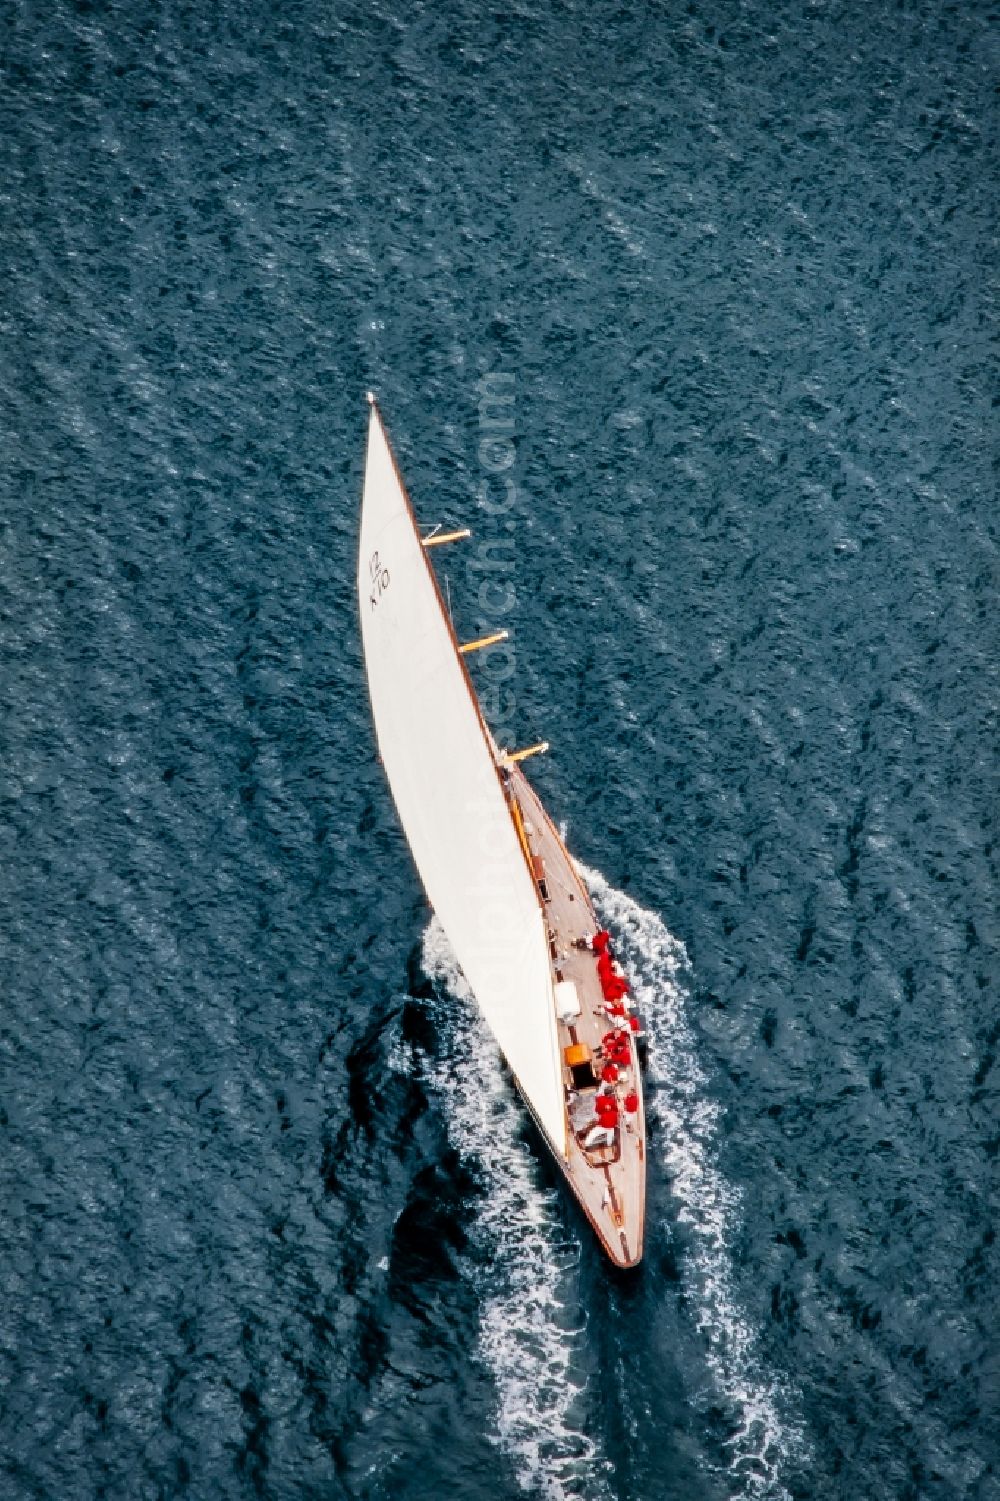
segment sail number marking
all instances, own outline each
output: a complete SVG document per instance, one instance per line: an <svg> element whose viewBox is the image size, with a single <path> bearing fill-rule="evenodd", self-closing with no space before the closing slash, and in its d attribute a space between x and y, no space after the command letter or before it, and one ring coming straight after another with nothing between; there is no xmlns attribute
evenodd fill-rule
<svg viewBox="0 0 1000 1501"><path fill-rule="evenodd" d="M372 555L369 564L371 590L370 595L370 609L375 610L381 597L389 587L390 575L388 569L381 563L377 549Z"/></svg>

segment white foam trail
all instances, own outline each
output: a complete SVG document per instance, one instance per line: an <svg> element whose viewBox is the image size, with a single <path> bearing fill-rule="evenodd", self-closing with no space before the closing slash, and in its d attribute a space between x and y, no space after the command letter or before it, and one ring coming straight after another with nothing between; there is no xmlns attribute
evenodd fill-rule
<svg viewBox="0 0 1000 1501"><path fill-rule="evenodd" d="M426 973L462 1005L439 1004L441 1056L422 1060L424 1076L446 1102L447 1130L462 1157L478 1161L488 1179L488 1191L480 1201L474 1235L489 1252L482 1258L479 1354L493 1378L498 1395L498 1442L512 1461L522 1489L548 1501L606 1501L612 1467L596 1440L585 1432L583 1414L588 1377L583 1367L584 1315L576 1277L580 1246L563 1238L557 1194L540 1186L531 1154L522 1137L524 1119L507 1078L501 1073L497 1048L483 1023L439 923L434 919L424 934L423 962Z"/></svg>
<svg viewBox="0 0 1000 1501"><path fill-rule="evenodd" d="M767 1373L757 1352L755 1334L739 1303L730 1251L742 1218L741 1195L715 1166L720 1108L706 1093L708 1081L697 1060L697 1042L686 1019L683 976L689 965L684 945L671 935L661 919L609 884L598 871L579 866L601 919L612 931L648 1026L650 1091L647 1109L659 1123L656 1141L666 1165L680 1221L690 1228L691 1240L682 1267L716 1387L727 1400L737 1427L727 1444L732 1458L727 1477L733 1496L779 1501L790 1496L779 1475L785 1461L804 1458L805 1439L792 1390L782 1381Z"/></svg>

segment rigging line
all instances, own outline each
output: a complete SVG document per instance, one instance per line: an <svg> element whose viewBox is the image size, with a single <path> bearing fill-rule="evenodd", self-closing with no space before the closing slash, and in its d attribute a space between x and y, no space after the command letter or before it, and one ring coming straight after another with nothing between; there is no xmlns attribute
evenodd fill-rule
<svg viewBox="0 0 1000 1501"><path fill-rule="evenodd" d="M576 892L568 885L563 882L558 875L552 876L547 864L546 871L546 879L552 879L566 895L576 898Z"/></svg>

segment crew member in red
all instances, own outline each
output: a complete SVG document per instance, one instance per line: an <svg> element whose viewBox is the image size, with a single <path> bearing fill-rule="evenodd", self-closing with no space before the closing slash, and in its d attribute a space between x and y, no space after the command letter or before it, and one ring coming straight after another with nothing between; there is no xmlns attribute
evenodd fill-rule
<svg viewBox="0 0 1000 1501"><path fill-rule="evenodd" d="M627 1065L631 1062L630 1049L627 1032L616 1028L612 1033L606 1035L602 1043L602 1050L607 1060L618 1065Z"/></svg>
<svg viewBox="0 0 1000 1501"><path fill-rule="evenodd" d="M626 1113L633 1114L637 1112L638 1108L638 1096L636 1090L630 1090L625 1096L623 1103Z"/></svg>
<svg viewBox="0 0 1000 1501"><path fill-rule="evenodd" d="M602 992L606 1000L613 1001L619 1000L625 995L629 993L629 984L621 975L613 974L606 978L601 976Z"/></svg>
<svg viewBox="0 0 1000 1501"><path fill-rule="evenodd" d="M599 930L593 937L591 941L591 947L594 953L599 954L603 954L607 949L610 942L610 933L606 930Z"/></svg>
<svg viewBox="0 0 1000 1501"><path fill-rule="evenodd" d="M598 1095L595 1104L599 1122L603 1126L612 1127L617 1124L619 1117L619 1108L616 1098L612 1095L602 1096Z"/></svg>

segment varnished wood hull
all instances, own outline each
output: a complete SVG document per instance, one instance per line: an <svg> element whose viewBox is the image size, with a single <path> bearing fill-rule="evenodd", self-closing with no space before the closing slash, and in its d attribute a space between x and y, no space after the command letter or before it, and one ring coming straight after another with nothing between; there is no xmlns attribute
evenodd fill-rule
<svg viewBox="0 0 1000 1501"><path fill-rule="evenodd" d="M573 1042L586 1044L597 1058L601 1040L610 1028L593 953L576 945L578 940L589 939L599 926L585 887L559 835L521 769L511 771L511 787L523 815L532 856L541 861L544 869L545 911L555 951L552 959L554 978L574 981L582 1010L572 1029L560 1022L560 1045L564 1048ZM620 1111L615 1151L587 1156L574 1130L568 1129L568 1151L566 1155L542 1132L577 1199L610 1259L619 1267L634 1267L641 1259L643 1247L645 1186L645 1133L641 1075L633 1043L630 1066L624 1073L618 1095L634 1090L638 1108L633 1112ZM605 1155L608 1161L597 1164L594 1155Z"/></svg>

